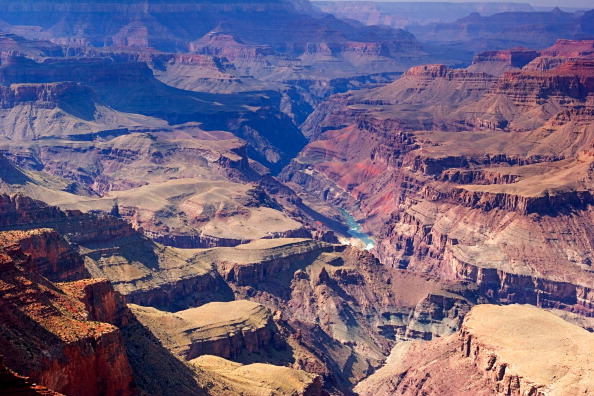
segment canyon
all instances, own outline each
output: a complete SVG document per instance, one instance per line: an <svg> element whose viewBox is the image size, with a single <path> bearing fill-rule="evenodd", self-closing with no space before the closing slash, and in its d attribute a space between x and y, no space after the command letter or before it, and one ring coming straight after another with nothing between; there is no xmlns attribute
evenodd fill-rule
<svg viewBox="0 0 594 396"><path fill-rule="evenodd" d="M429 339L454 332L473 303L476 291L473 287L442 283L431 277L402 271L392 275L371 255L355 248L309 239L263 239L239 246L204 249L178 249L159 245L137 232L125 221L106 215L99 216L78 211L67 212L24 197L3 195L2 199L3 241L7 264L16 269L2 273L9 277L16 270L28 272L36 291L43 286L81 302L74 312L97 321L96 327L124 333L110 349L129 359L136 386L153 394L167 394L136 373L144 369L144 362L135 361L137 353L164 360L154 365L164 372L158 376L170 375L166 368L181 363L191 379L201 385L192 394L210 386L207 379L221 376L223 383L244 374L235 363L208 358L233 359L258 372L289 365L292 369L286 375L295 376L295 386L305 394L320 394L322 388L343 392L378 367L397 339ZM49 241L58 237L69 250L81 272L73 282L53 283L39 273L35 258L48 252ZM25 363L6 360L7 364L33 378L42 385L65 391L35 371L25 371ZM14 285L2 295L28 296L27 288ZM31 334L19 335L28 350L37 336L34 325ZM12 333L15 319L4 318L3 323ZM19 299L11 303L20 310L29 306ZM155 353L157 338L163 340L164 350ZM44 225L64 233L62 238L53 231L37 228ZM138 334L144 324L155 335ZM45 317L30 316L30 321L45 323ZM72 324L60 327L71 337ZM89 230L104 237L97 238L80 230ZM68 345L77 355L76 342L69 341ZM122 336L125 343L133 342L134 350L121 344ZM42 242L31 244L30 239L36 237ZM274 386L266 381L257 387Z"/></svg>
<svg viewBox="0 0 594 396"><path fill-rule="evenodd" d="M394 361L359 385L359 392L363 395L386 394L399 394L410 395L422 393L429 395L455 394L496 395L548 394L557 395L588 393L591 388L591 378L586 372L591 366L591 355L585 348L593 342L592 334L553 315L531 306L505 306L480 305L474 308L467 316L459 333L432 342L423 346L419 344L403 345L391 357ZM564 338L560 340L551 334L563 334ZM555 364L564 366L561 370L556 369ZM517 348L519 342L523 344L522 348ZM465 393L459 389L469 389Z"/></svg>
<svg viewBox="0 0 594 396"><path fill-rule="evenodd" d="M315 138L282 174L281 179L311 195L312 202L328 200L360 210L365 216L364 229L377 237L375 252L382 263L389 266L440 275L445 279L463 279L475 282L486 299L559 307L590 315L591 272L588 265L591 242L588 230L588 175L591 140L590 51L579 52L580 46L592 48L592 42L560 41L521 68L495 59L502 73L497 77L476 70L481 63L491 62L480 54L471 70L451 70L441 64L412 68L398 81L377 89L340 95L313 114L311 128L307 123L303 134ZM567 60L559 66L540 69L536 67L550 54ZM341 174L336 162L350 163L348 175ZM367 142L365 151L351 149L353 142ZM568 56L560 49L574 46L578 51ZM329 124L341 126L321 133Z"/></svg>
<svg viewBox="0 0 594 396"><path fill-rule="evenodd" d="M591 349L594 314L592 183L594 132L594 46L591 11L534 10L527 5L496 4L437 5L420 20L419 5L400 4L403 20L390 19L396 3L265 1L28 1L0 0L0 349L0 393L60 395L324 395L573 394L590 390Z"/></svg>

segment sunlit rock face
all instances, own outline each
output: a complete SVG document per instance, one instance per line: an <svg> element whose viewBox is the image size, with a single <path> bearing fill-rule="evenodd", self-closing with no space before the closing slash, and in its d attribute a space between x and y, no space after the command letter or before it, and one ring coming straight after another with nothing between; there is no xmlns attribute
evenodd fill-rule
<svg viewBox="0 0 594 396"><path fill-rule="evenodd" d="M593 132L592 42L559 40L553 47L541 51L493 52L479 55L471 68L454 70L441 65L430 65L411 68L397 81L384 87L339 95L319 107L304 125L304 134L313 140L282 173L281 178L307 193L311 202L333 202L348 208L360 209L363 228L374 236L377 243L374 251L385 265L438 275L445 279L467 280L477 284L486 300L536 304L592 316L591 289L594 283L590 268L592 184L591 179ZM500 72L504 63L509 70Z"/></svg>
<svg viewBox="0 0 594 396"><path fill-rule="evenodd" d="M550 313L532 306L522 305L500 306L482 305L474 308L467 316L459 333L427 343L415 343L403 344L395 348L388 364L379 371L358 385L356 390L363 395L388 394L411 395L421 393L429 395L452 394L497 395L519 395L545 392L552 395L567 395L588 392L592 378L584 373L593 369L592 355L586 350L594 341L591 333ZM518 343L522 344L522 349L518 348Z"/></svg>

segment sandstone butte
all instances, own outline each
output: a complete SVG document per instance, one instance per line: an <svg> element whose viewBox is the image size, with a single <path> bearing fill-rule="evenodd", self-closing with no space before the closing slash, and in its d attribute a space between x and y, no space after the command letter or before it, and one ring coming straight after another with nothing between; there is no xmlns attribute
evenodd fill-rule
<svg viewBox="0 0 594 396"><path fill-rule="evenodd" d="M357 386L356 390L362 395L396 394L413 395L573 395L590 393L594 386L594 359L592 352L594 337L591 333L550 313L532 306L523 305L496 306L492 305L477 305L466 317L460 331L456 334L426 343L403 344L396 347L387 365Z"/></svg>

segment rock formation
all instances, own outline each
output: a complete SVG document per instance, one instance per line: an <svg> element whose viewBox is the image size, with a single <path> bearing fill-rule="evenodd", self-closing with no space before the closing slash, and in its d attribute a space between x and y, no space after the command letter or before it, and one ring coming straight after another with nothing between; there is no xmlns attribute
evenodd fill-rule
<svg viewBox="0 0 594 396"><path fill-rule="evenodd" d="M319 377L294 369L259 363L244 365L210 355L205 355L191 361L191 364L200 369L211 373L215 382L214 389L216 393L221 395L228 394L270 394L271 390L274 394L285 395L312 396L324 394Z"/></svg>
<svg viewBox="0 0 594 396"><path fill-rule="evenodd" d="M587 393L592 386L592 379L589 373L594 366L589 348L594 341L592 334L549 313L531 306L512 305L505 307L486 305L478 305L468 314L459 333L427 343L402 344L396 347L389 364L357 386L357 391L362 395L391 394L414 395L418 394L437 395L449 394L498 395L521 395L532 394L569 395Z"/></svg>
<svg viewBox="0 0 594 396"><path fill-rule="evenodd" d="M64 396L61 394L50 390L45 387L35 384L27 377L20 376L13 371L4 366L2 358L0 358L0 384L3 394L10 396L20 395L29 396L34 396L38 395L47 396Z"/></svg>
<svg viewBox="0 0 594 396"><path fill-rule="evenodd" d="M238 297L260 302L280 315L275 321L283 333L289 329L288 345L293 349L294 367L322 375L328 388L343 392L378 367L395 339L428 339L455 331L463 315L470 308L474 294L472 289L454 285L444 286L430 278L400 271L390 273L369 254L353 248L302 239L261 240L233 248L218 248L212 252L217 254L218 268ZM347 357L352 363L345 366Z"/></svg>
<svg viewBox="0 0 594 396"><path fill-rule="evenodd" d="M488 46L466 70L446 66L477 46L451 51L429 45L425 53L411 34L385 26L366 26L318 12L308 1L128 1L117 3L3 0L0 45L0 351L0 377L18 391L94 395L295 395L352 394L357 383L362 392L403 391L447 394L460 387L507 393L590 386L555 372L545 366L541 375L526 368L524 358L514 355L481 315L492 317L513 337L524 337L513 323L512 311L569 334L585 345L590 342L584 333L529 308L476 307L461 329L464 316L478 303L529 304L548 309L589 329L594 312L593 244L594 42L561 40L545 50ZM556 11L526 15L511 33L531 31L540 45L562 30L569 36L590 33L591 12L572 14ZM488 17L472 15L451 25L433 25L440 40L459 40L459 25L470 41L496 35L502 44L511 38L499 14ZM452 364L468 375L434 383L430 378L446 378ZM442 63L414 66L417 62L441 56ZM547 345L579 349L550 338ZM355 248L357 237L369 251ZM463 341L463 352L449 347ZM519 13L506 16L519 23Z"/></svg>
<svg viewBox="0 0 594 396"><path fill-rule="evenodd" d="M2 216L8 221L1 229L13 229L32 230L25 232L16 231L2 234L2 239L8 243L15 239L18 247L24 246L34 258L39 257L30 264L31 269L42 270L59 281L67 279L71 271L68 266L77 265L82 266L83 261L77 253L82 253L85 260L85 267L78 268L79 273L110 279L116 289L129 302L165 307L179 306L185 308L220 298L225 300L230 298L221 278L215 270L212 262L200 260L197 251L176 249L156 244L136 231L125 221L109 216L97 216L76 211L65 212L37 201L19 195L12 197L0 196L3 200ZM56 247L66 251L60 258L56 276L46 267L51 263L52 257L57 255ZM40 226L51 227L59 231L70 241L79 245L76 253L55 231L37 230ZM31 240L38 241L36 251L31 246ZM180 290L186 290L180 295Z"/></svg>
<svg viewBox="0 0 594 396"><path fill-rule="evenodd" d="M348 70L386 71L400 66L410 58L421 55L418 44L412 35L402 30L349 24L328 14L320 14L305 0L301 5L294 1L279 0L256 3L239 0L231 2L216 1L202 2L148 2L132 1L107 6L90 2L53 1L48 3L33 1L24 4L9 0L0 16L5 31L22 35L29 39L46 39L65 46L77 46L146 48L151 47L167 52L196 52L239 61L236 66L241 67L246 63L259 75L268 63L289 65L290 76L302 76L304 67L313 67L323 73L340 73L340 68L335 63Z"/></svg>
<svg viewBox="0 0 594 396"><path fill-rule="evenodd" d="M263 93L245 93L232 96L184 91L166 85L155 79L146 63L103 57L99 58L87 57L74 63L71 58L57 57L42 60L18 57L0 66L0 84L13 86L2 90L2 112L7 125L2 136L25 142L43 136L85 135L92 140L94 133L110 130L119 129L119 134L126 134L125 127L164 128L168 123L177 125L192 122L201 122L207 130L229 130L250 143L254 158L271 165L296 154L305 142L299 131L287 116L280 112L273 98ZM23 125L24 113L37 118L36 123ZM62 81L76 81L85 85L66 83Z"/></svg>
<svg viewBox="0 0 594 396"><path fill-rule="evenodd" d="M475 289L453 284L443 286L437 279L397 270L390 273L369 254L356 249L309 239L262 239L234 247L220 247L208 249L179 249L159 245L136 232L123 220L108 216L60 210L21 196L3 197L4 229L29 230L2 232L4 240L27 234L53 236L55 232L35 230L41 225L64 232L66 240L76 242L76 252L83 255L86 268L92 276L109 278L113 285L104 280L82 280L59 286L81 301L93 320L109 322L121 328L134 373L142 389L151 389L156 394L163 394L143 373L142 360L137 361L138 349L152 352L151 358L164 354L153 346L154 339L160 338L189 371L185 386L201 391L186 361L207 353L233 359L244 356L260 356L260 363L287 365L321 376L327 389L345 391L380 365L395 340L428 339L456 331L475 298ZM124 301L144 305L134 310L141 322L148 324L154 335L145 335L132 314L124 308ZM248 323L240 316L216 330L215 321L225 319L217 312L236 313L247 312ZM345 364L350 355L355 363L343 371L338 368ZM90 233L80 233L79 229L88 229L104 236L100 239ZM174 329L189 329L173 338ZM216 331L207 337L201 327ZM177 346L169 346L173 339L181 340ZM47 245L41 245L48 255L52 250ZM10 242L11 247L29 246ZM254 302L230 301L237 298ZM408 289L411 284L415 285L414 292ZM230 308L244 306L243 311ZM42 250L32 251L39 256ZM82 262L76 253L76 262Z"/></svg>
<svg viewBox="0 0 594 396"><path fill-rule="evenodd" d="M5 247L12 246L6 250L11 251L27 254L30 258L26 269L38 273L52 281L71 281L89 277L88 273L81 258L72 248L55 230L49 229L34 229L29 231L17 231L5 232L0 235L1 242Z"/></svg>
<svg viewBox="0 0 594 396"><path fill-rule="evenodd" d="M539 63L540 56L527 63L525 69L503 73L498 79L485 73L448 69L443 66L414 67L399 80L384 87L336 96L318 109L305 124L305 134L314 139L281 175L307 201L319 206L326 202L336 203L366 219L364 224L378 242L374 252L387 265L476 283L483 298L490 301L526 303L563 309L591 316L590 233L590 148L592 144L591 111L591 43L561 41L543 52L566 60L559 66L537 72L532 66Z"/></svg>
<svg viewBox="0 0 594 396"><path fill-rule="evenodd" d="M131 395L133 391L132 373L125 350L122 335L116 326L96 320L85 304L68 290L77 286L69 285L64 289L42 277L32 266L33 257L24 253L15 243L7 239L27 238L26 233L18 233L2 241L1 265L2 311L0 326L3 336L0 340L5 366L31 378L36 382L52 390L72 395ZM98 312L105 307L93 306Z"/></svg>
<svg viewBox="0 0 594 396"><path fill-rule="evenodd" d="M213 355L229 359L237 358L242 353L251 354L272 346L274 335L274 328L271 314L263 305L243 300L227 302L213 302L198 307L172 313L163 312L153 308L131 305L132 310L136 317L144 324L159 338L165 340L165 347L186 360L191 360L203 355Z"/></svg>

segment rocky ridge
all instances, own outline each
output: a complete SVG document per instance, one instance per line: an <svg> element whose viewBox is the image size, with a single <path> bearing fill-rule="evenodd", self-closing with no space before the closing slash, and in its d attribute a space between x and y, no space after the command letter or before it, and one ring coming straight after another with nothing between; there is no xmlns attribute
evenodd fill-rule
<svg viewBox="0 0 594 396"><path fill-rule="evenodd" d="M1 330L2 334L2 348L6 366L31 377L38 383L50 389L68 394L115 395L133 395L132 372L125 352L123 338L118 328L110 323L97 322L84 303L68 291L78 286L70 284L65 290L58 287L27 267L32 258L10 244L10 237L3 233L2 250L2 279L0 283L3 289ZM12 238L17 239L25 235L12 233Z"/></svg>
<svg viewBox="0 0 594 396"><path fill-rule="evenodd" d="M48 243L57 235L55 231L35 228L35 220L48 221L52 214L57 226L66 214L41 205L37 209L35 218L25 223L13 214L5 217L12 220L11 227L28 229L24 231L1 231L2 255L2 275L4 314L0 318L5 365L13 370L31 376L36 382L71 395L102 394L128 395L143 392L162 396L173 392L190 395L218 394L224 387L215 386L211 393L205 390L220 374L215 375L213 369L195 366L164 349L154 334L139 322L136 316L143 318L137 311L130 311L121 295L116 291L109 280L98 278L77 280L73 282L52 283L37 272L39 267L32 265L43 256L50 258L55 254ZM200 343L192 346L195 355L227 349L232 357L237 353L253 353L272 342L273 332L271 315L260 304L236 302L229 305L237 308L227 312L241 312L246 303L250 319L245 322L232 316L205 344ZM297 389L298 394L320 395L321 382L314 376L289 369L293 383L284 385L282 394L290 394ZM216 328L220 303L212 303L216 306L211 310L211 319L205 319L203 314L209 305L176 314L194 326L198 323L203 328L194 335L206 334L203 326ZM68 261L58 263L56 279L65 279L69 273ZM269 392L280 384L265 381L259 384L260 392ZM112 246L120 244L131 235L102 242ZM234 344L226 344L233 329L241 334ZM7 383L20 386L25 390L27 382L13 380L14 376L6 379ZM225 391L235 394L252 388L235 388L229 383ZM83 263L82 259L65 240L61 239L74 255L76 263ZM211 286L200 292L207 298L214 298ZM30 387L44 394L55 394L42 387ZM275 366L265 365L255 371L276 370ZM79 214L78 222L83 221L94 216ZM148 251L150 247L140 245L138 252ZM179 291L190 292L181 281ZM254 332L247 331L245 325L253 324ZM77 244L77 250L84 252L89 249ZM143 256L136 259L151 264ZM153 366L158 370L147 369L146 364ZM39 242L31 245L32 237ZM27 253L23 252L21 245L27 249ZM94 274L92 265L89 271Z"/></svg>
<svg viewBox="0 0 594 396"><path fill-rule="evenodd" d="M261 3L236 2L188 2L181 4L175 1L152 3L132 2L125 4L110 4L108 8L92 2L54 2L42 4L34 1L26 5L9 1L0 17L4 22L4 30L31 39L46 39L65 46L77 46L146 48L151 47L168 52L189 52L221 56L232 60L239 59L238 68L247 62L257 74L267 63L288 66L290 75L302 75L305 68L311 68L318 73L336 73L340 70L334 63L340 63L343 69L362 70L361 66L380 71L400 66L410 58L421 55L418 44L412 35L402 30L349 24L330 15L318 13L307 1L300 5L287 1L269 1ZM269 35L268 31L276 31L276 35ZM65 17L62 24L57 23Z"/></svg>
<svg viewBox="0 0 594 396"><path fill-rule="evenodd" d="M550 11L524 12L511 11L498 13L490 15L474 12L453 22L443 23L432 23L422 26L411 26L407 29L423 42L431 42L448 43L457 48L464 48L479 52L487 50L512 48L518 45L529 48L544 48L551 45L558 39L565 39L574 40L583 37L588 37L592 30L588 27L592 11L582 14L561 11L558 7Z"/></svg>
<svg viewBox="0 0 594 396"><path fill-rule="evenodd" d="M20 238L27 232L36 235L38 226L51 226L64 234L67 241L76 242L76 253L83 255L85 267L93 277L107 277L114 285L104 280L84 280L59 285L82 302L93 319L113 323L121 329L134 374L141 388L162 394L163 390L143 374L142 359L138 360L138 350L152 350L151 359L164 354L174 354L189 371L181 385L200 395L201 386L191 384L192 378L206 370L203 365L193 366L189 360L213 353L228 359L243 359L246 364L258 363L292 367L319 376L325 389L344 392L379 366L396 339L429 339L458 330L463 315L475 301L475 289L452 284L445 287L435 279L397 270L391 275L371 255L352 248L309 239L262 239L234 247L221 247L206 249L179 249L158 245L134 231L125 221L113 217L58 210L22 196L4 197L5 228L31 231L3 231L5 238L12 234ZM248 305L249 317L257 318L251 332L244 319L219 329L202 312L236 312L225 306ZM173 337L166 321L187 323L188 332L179 333L182 347L168 346ZM74 230L90 228L103 235L101 227L109 227L102 240ZM206 379L213 375L229 379L229 365L224 371L205 372ZM156 350L152 343L158 338L163 339L169 352ZM218 336L206 336L201 327L219 330ZM340 369L350 357L357 363L344 372ZM52 238L56 231L40 231L43 238ZM141 305L129 312L123 301ZM146 334L138 320L152 329L152 335ZM162 358L167 368L174 365L170 358ZM415 292L407 291L410 284L415 284ZM235 299L250 300L243 303Z"/></svg>
<svg viewBox="0 0 594 396"><path fill-rule="evenodd" d="M490 16L497 13L506 12L534 12L533 8L528 3L515 3L499 2L495 4L478 2L470 3L453 3L441 2L429 5L423 2L389 2L353 1L346 3L334 1L316 1L312 2L315 7L344 19L355 19L367 25L385 25L397 28L406 28L413 25L422 25L440 23L451 23L472 13L477 12L484 16Z"/></svg>
<svg viewBox="0 0 594 396"><path fill-rule="evenodd" d="M447 394L508 395L541 394L564 395L588 392L591 380L586 373L592 366L591 358L584 348L592 342L592 334L549 313L534 307L513 305L505 307L486 305L478 305L468 314L459 333L429 343L398 346L394 351L391 362L379 372L357 386L357 391L363 395L385 393L409 395L423 393L429 395ZM558 334L564 334L563 339L559 339Z"/></svg>
<svg viewBox="0 0 594 396"><path fill-rule="evenodd" d="M262 305L243 300L227 302L213 302L198 307L176 312L171 314L151 308L132 305L132 310L142 323L148 326L159 339L178 341L165 346L179 356L187 360L191 360L203 355L213 355L228 359L236 358L244 351L249 354L257 352L272 345L275 331L272 320L272 315Z"/></svg>
<svg viewBox="0 0 594 396"><path fill-rule="evenodd" d="M376 237L375 254L388 266L437 275L443 279L468 281L477 284L483 301L527 303L570 311L591 317L590 227L590 180L592 133L591 127L590 54L588 42L560 41L545 53L556 54L563 60L562 65L537 72L532 67L540 58L528 61L534 54L523 60L525 70L508 71L495 78L483 72L450 69L433 65L413 68L399 80L384 87L339 95L321 106L304 125L304 133L314 139L281 175L281 179L301 194L303 199L319 207L328 202L340 205L363 219L364 230ZM501 63L498 56L487 55L482 62Z"/></svg>

